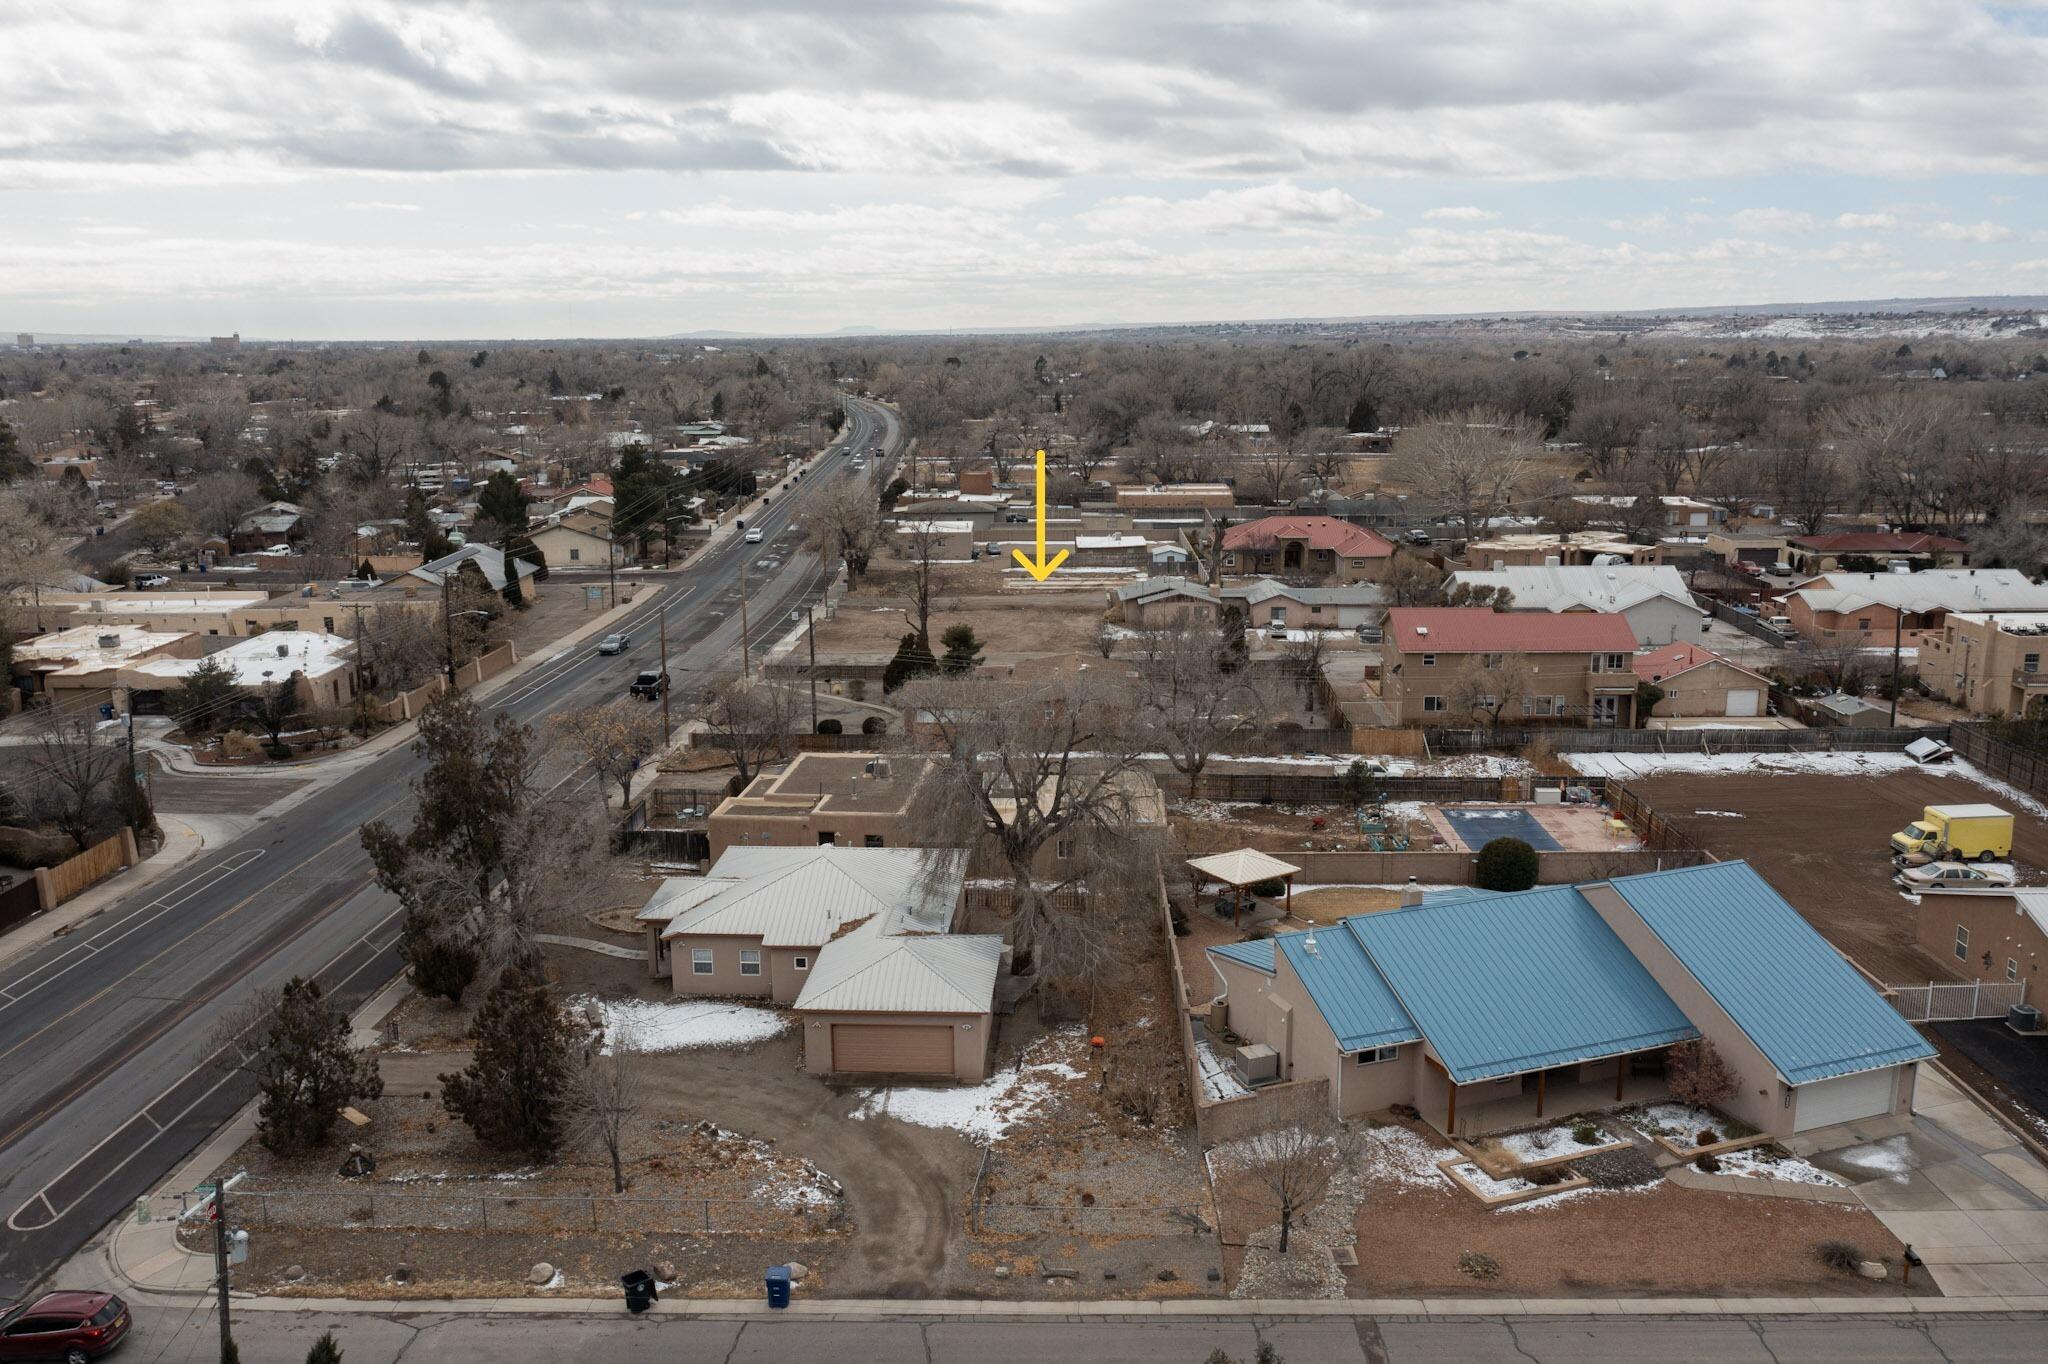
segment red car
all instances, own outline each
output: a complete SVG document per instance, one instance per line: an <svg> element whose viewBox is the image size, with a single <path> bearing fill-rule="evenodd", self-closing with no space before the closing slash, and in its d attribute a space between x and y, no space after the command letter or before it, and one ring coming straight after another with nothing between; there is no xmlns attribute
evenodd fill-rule
<svg viewBox="0 0 2048 1364"><path fill-rule="evenodd" d="M132 1321L126 1302L114 1294L92 1291L51 1292L0 1317L0 1361L61 1360L68 1364L84 1364L109 1352L127 1335Z"/></svg>

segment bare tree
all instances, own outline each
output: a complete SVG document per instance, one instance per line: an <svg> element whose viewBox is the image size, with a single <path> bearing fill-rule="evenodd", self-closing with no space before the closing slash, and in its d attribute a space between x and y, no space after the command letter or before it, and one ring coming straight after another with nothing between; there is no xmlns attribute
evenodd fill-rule
<svg viewBox="0 0 2048 1364"><path fill-rule="evenodd" d="M1275 1205L1279 1220L1278 1253L1289 1252L1292 1227L1297 1219L1321 1200L1337 1177L1357 1168L1360 1148L1356 1134L1322 1109L1306 1113L1295 1125L1273 1129L1242 1140L1236 1147L1249 1172L1265 1187Z"/></svg>
<svg viewBox="0 0 2048 1364"><path fill-rule="evenodd" d="M924 648L930 648L930 620L933 594L944 536L929 519L904 523L896 527L891 537L891 551L901 557L909 568L912 607L905 614L905 619Z"/></svg>
<svg viewBox="0 0 2048 1364"><path fill-rule="evenodd" d="M210 474L197 480L179 499L190 514L197 529L203 535L217 536L223 539L230 538L242 517L262 503L262 494L257 481L247 474L238 471Z"/></svg>
<svg viewBox="0 0 2048 1364"><path fill-rule="evenodd" d="M1212 623L1184 622L1166 629L1143 631L1133 648L1139 669L1140 722L1145 740L1165 752L1176 770L1194 780L1228 738L1255 725L1267 707Z"/></svg>
<svg viewBox="0 0 2048 1364"><path fill-rule="evenodd" d="M768 763L787 758L791 731L798 718L793 695L775 684L761 679L734 674L714 678L704 689L692 712L719 741L722 749L731 755L743 787Z"/></svg>
<svg viewBox="0 0 2048 1364"><path fill-rule="evenodd" d="M38 779L39 800L52 824L71 839L81 852L87 848L106 814L114 779L125 760L124 751L100 728L96 711L84 716L63 714L53 710L44 714L25 760Z"/></svg>
<svg viewBox="0 0 2048 1364"><path fill-rule="evenodd" d="M1387 605L1391 607L1440 605L1443 601L1447 574L1441 566L1427 557L1398 548L1389 558L1381 572L1379 580Z"/></svg>
<svg viewBox="0 0 2048 1364"><path fill-rule="evenodd" d="M1972 561L1977 567L2015 567L2031 576L2038 575L2048 560L2048 533L2034 521L2034 506L2029 500L2022 499L2001 506L1994 520L1974 529L1970 535Z"/></svg>
<svg viewBox="0 0 2048 1364"><path fill-rule="evenodd" d="M601 780L616 783L621 793L621 814L630 813L632 777L643 761L661 749L661 724L658 708L636 700L620 699L596 708L566 711L552 718L549 726L589 762Z"/></svg>
<svg viewBox="0 0 2048 1364"><path fill-rule="evenodd" d="M1667 1083L1674 1097L1690 1107L1697 1113L1725 1100L1734 1089L1737 1077L1710 1040L1698 1039L1675 1044L1668 1050L1666 1058Z"/></svg>
<svg viewBox="0 0 2048 1364"><path fill-rule="evenodd" d="M372 410L353 416L342 426L341 439L346 469L356 481L366 484L383 483L406 463L416 458L420 447L421 429L417 420L382 411Z"/></svg>
<svg viewBox="0 0 2048 1364"><path fill-rule="evenodd" d="M624 1194L623 1153L626 1132L641 1110L643 1099L637 1052L622 1038L612 1036L594 1055L586 1054L572 1084L571 1098L573 1113L572 1138L597 1144L606 1154L611 1166L615 1194Z"/></svg>
<svg viewBox="0 0 2048 1364"><path fill-rule="evenodd" d="M1021 961L1035 966L1049 985L1063 990L1101 983L1121 969L1126 909L1156 898L1163 839L1155 786L1137 757L1137 726L1128 687L1081 672L1034 685L966 676L921 679L904 688L905 708L933 727L944 751L929 788L923 830L932 846L968 849L987 859L1010 887L1007 934Z"/></svg>
<svg viewBox="0 0 2048 1364"><path fill-rule="evenodd" d="M1466 408L1440 415L1403 431L1388 467L1390 475L1461 521L1467 542L1479 538L1491 518L1505 509L1530 476L1537 433L1527 421L1485 408Z"/></svg>
<svg viewBox="0 0 2048 1364"><path fill-rule="evenodd" d="M836 484L816 495L804 519L805 543L827 567L843 561L847 568L849 586L857 585L882 541L884 532L875 495L865 480L853 479Z"/></svg>
<svg viewBox="0 0 2048 1364"><path fill-rule="evenodd" d="M1472 655L1449 693L1448 700L1453 711L1484 716L1490 725L1498 726L1509 708L1530 694L1536 681L1534 667L1527 655L1516 653Z"/></svg>

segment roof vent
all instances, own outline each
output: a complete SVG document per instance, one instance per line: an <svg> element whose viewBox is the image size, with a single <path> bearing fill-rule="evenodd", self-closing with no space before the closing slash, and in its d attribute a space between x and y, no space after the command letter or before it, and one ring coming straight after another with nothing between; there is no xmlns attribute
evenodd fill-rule
<svg viewBox="0 0 2048 1364"><path fill-rule="evenodd" d="M1419 636L1427 636L1430 632L1429 627L1425 625L1416 625L1414 629L1415 634Z"/></svg>
<svg viewBox="0 0 2048 1364"><path fill-rule="evenodd" d="M289 656L289 647L283 643L276 646L276 655L280 658L284 658Z"/></svg>
<svg viewBox="0 0 2048 1364"><path fill-rule="evenodd" d="M97 647L104 649L111 649L119 646L120 638L118 634L100 634L97 638Z"/></svg>
<svg viewBox="0 0 2048 1364"><path fill-rule="evenodd" d="M1319 949L1312 929L1303 941L1303 951L1310 956L1319 956Z"/></svg>

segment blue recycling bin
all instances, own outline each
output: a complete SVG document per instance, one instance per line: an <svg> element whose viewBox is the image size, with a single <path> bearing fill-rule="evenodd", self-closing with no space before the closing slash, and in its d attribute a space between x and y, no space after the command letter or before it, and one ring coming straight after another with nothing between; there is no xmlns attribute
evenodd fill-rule
<svg viewBox="0 0 2048 1364"><path fill-rule="evenodd" d="M766 1270L764 1277L768 1306L772 1309L785 1309L789 1306L791 1295L791 1277L789 1269L785 1266L774 1266Z"/></svg>

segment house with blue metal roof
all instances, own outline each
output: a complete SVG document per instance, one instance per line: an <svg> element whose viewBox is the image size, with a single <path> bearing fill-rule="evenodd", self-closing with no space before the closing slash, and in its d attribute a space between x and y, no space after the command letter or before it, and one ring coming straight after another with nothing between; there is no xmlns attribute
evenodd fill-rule
<svg viewBox="0 0 2048 1364"><path fill-rule="evenodd" d="M1218 995L1212 1014L1240 1036L1275 1049L1283 1080L1325 1080L1334 1112L1347 1117L1409 1103L1445 1132L1473 1135L1578 1111L1666 1097L1662 1067L1672 1045L1704 1039L1718 1050L1738 1079L1723 1107L1761 1130L1782 1135L1910 1107L1914 1067L1934 1051L1747 863L1733 862L1511 894L1444 896L1314 929L1209 949Z"/></svg>

